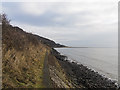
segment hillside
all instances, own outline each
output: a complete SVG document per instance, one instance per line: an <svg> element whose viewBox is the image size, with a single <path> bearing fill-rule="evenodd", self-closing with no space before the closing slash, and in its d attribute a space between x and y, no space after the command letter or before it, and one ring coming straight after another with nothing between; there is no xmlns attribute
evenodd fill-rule
<svg viewBox="0 0 120 90"><path fill-rule="evenodd" d="M53 48L58 47L65 47L65 45L63 45L56 43L52 40L45 38L34 34L30 34L35 37L44 44L50 47L55 47Z"/></svg>
<svg viewBox="0 0 120 90"><path fill-rule="evenodd" d="M60 47L64 45L56 44L55 42L48 39L31 34L24 31L18 27L13 27L12 25L8 24L3 24L2 27L2 52L3 50L2 57L2 64L3 62L2 69L2 87L5 88L30 88L28 87L34 88L38 88L57 87L62 87L64 88L73 87L71 83L69 83L64 71L61 67L58 61L54 55L52 53L52 47Z"/></svg>

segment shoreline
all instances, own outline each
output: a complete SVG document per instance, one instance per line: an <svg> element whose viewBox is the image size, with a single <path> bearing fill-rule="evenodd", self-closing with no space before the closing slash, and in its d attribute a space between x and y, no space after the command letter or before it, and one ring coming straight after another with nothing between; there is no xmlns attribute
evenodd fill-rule
<svg viewBox="0 0 120 90"><path fill-rule="evenodd" d="M103 77L103 78L107 78L109 80L116 83L114 84L117 85L118 85L118 83L117 79L114 79L110 78L103 74L101 74L97 71L94 69L88 67L88 66L81 64L78 62L74 60L68 60L68 62L73 63L75 63L77 65L82 65L90 70L95 72L96 73L97 73Z"/></svg>
<svg viewBox="0 0 120 90"><path fill-rule="evenodd" d="M57 48L119 48L117 47L73 47L69 46L65 46L63 47L54 47Z"/></svg>
<svg viewBox="0 0 120 90"><path fill-rule="evenodd" d="M116 77L116 80L115 78L113 79L110 77L104 74L103 74L96 70L84 64L82 64L83 66L87 67L87 68L92 70L93 71L98 73L105 78L107 78L117 83L118 85L118 81ZM72 63L73 62L77 64L77 65L81 64L82 63L80 63L77 61L68 57L67 55L63 54L62 54L58 51L55 49L58 53L59 52L60 55L63 56L67 57L68 62ZM101 47L61 47L64 48L103 48ZM109 48L109 47L108 46L108 48Z"/></svg>
<svg viewBox="0 0 120 90"><path fill-rule="evenodd" d="M118 88L118 84L117 81L111 80L113 79L108 78L104 75L101 74L93 69L90 68L82 64L77 62L78 61L70 60L69 60L67 56L63 55L61 55L61 53L54 49L53 48L54 55L58 60L60 63L62 67L65 71L68 77L70 77L73 82L74 83L79 86L79 85L83 84L82 85L86 87L84 88L113 88L117 89Z"/></svg>
<svg viewBox="0 0 120 90"><path fill-rule="evenodd" d="M96 69L91 68L86 65L82 64L84 67L86 67L92 71L96 72L97 73L105 78L107 78L112 81L118 83L117 79L113 79L109 77L105 76L107 75L102 74L98 71L94 70ZM77 65L81 65L81 63L78 62L69 58L68 61L68 62L72 63L73 62L77 64ZM61 55L66 56L66 55L61 54Z"/></svg>

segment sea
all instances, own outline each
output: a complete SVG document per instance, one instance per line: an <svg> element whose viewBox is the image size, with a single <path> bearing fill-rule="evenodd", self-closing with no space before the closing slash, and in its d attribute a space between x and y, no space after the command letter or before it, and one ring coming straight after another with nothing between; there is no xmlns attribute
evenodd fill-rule
<svg viewBox="0 0 120 90"><path fill-rule="evenodd" d="M54 48L63 55L67 56L69 61L70 60L71 60L88 67L88 68L92 69L97 72L103 76L118 82L118 48L97 48L91 47L93 48Z"/></svg>

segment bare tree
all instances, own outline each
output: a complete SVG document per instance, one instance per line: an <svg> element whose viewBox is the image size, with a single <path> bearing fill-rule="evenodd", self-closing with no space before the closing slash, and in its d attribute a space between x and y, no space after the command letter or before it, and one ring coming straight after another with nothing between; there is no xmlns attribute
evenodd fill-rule
<svg viewBox="0 0 120 90"><path fill-rule="evenodd" d="M12 21L8 19L6 14L3 14L0 16L2 20L2 24L10 25L10 21Z"/></svg>

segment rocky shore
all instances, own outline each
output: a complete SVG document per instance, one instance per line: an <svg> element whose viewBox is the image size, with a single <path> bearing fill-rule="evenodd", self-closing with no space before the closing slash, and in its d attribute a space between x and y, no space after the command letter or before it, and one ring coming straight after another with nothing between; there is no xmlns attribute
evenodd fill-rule
<svg viewBox="0 0 120 90"><path fill-rule="evenodd" d="M54 53L54 56L58 59L60 64L65 71L68 78L72 81L76 88L77 88L82 85L84 88L90 88L88 89L95 88L100 88L105 89L103 88L110 89L117 89L117 85L114 83L117 83L109 79L104 77L97 72L93 71L93 70L88 68L85 66L81 64L78 64L74 62L70 62L70 60L68 60L66 56L62 55L60 55L60 53L53 49L52 52L53 55Z"/></svg>

